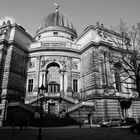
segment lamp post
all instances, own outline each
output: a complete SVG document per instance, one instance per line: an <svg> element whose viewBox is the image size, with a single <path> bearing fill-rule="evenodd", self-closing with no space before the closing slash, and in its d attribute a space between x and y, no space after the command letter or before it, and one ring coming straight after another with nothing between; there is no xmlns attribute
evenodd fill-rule
<svg viewBox="0 0 140 140"><path fill-rule="evenodd" d="M80 106L78 110L79 116L79 128L81 128L81 111ZM82 102L82 96L80 96L79 102L83 103Z"/></svg>
<svg viewBox="0 0 140 140"><path fill-rule="evenodd" d="M38 140L42 140L42 126L43 112L43 102L44 98L43 100L44 95L43 91L46 89L42 83L41 87L39 87L39 94L40 108L40 123L38 131ZM40 93L40 91L41 91L41 92Z"/></svg>

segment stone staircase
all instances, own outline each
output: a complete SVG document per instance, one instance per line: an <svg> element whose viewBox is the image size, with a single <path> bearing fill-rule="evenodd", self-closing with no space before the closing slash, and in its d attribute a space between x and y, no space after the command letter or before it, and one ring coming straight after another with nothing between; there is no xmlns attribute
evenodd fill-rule
<svg viewBox="0 0 140 140"><path fill-rule="evenodd" d="M28 96L25 101L25 104L30 104L36 101L37 101L37 96Z"/></svg>
<svg viewBox="0 0 140 140"><path fill-rule="evenodd" d="M70 97L63 95L65 96L61 97L67 101L71 102L72 103L78 103L78 100L76 99L74 99Z"/></svg>
<svg viewBox="0 0 140 140"><path fill-rule="evenodd" d="M66 110L66 112L63 112L64 109L62 108L58 108L58 106L51 106L51 112L48 112L48 106L44 107L45 108L45 112L48 113L57 115L58 113L60 117L60 118L64 118L66 114L69 114L76 122L78 117L79 116L74 116L73 113L78 111L78 109L83 108L81 107L88 108L90 108L95 106L95 103L94 102L90 100L86 100L78 101L78 99L73 99L72 97L66 96L62 96L64 97L61 97L64 102L65 100L65 103L71 104ZM37 97L31 97L33 98L29 97L31 98L27 98L25 103L29 104L30 106L33 102L37 101ZM48 100L48 103L51 103L51 97L54 97L54 95L49 95L50 99L50 100ZM88 114L88 111L85 110L86 111L82 113L87 114ZM58 99L60 98L58 96L60 95L57 95ZM47 97L48 97L46 93L45 95ZM61 106L63 107L66 105L62 106L64 105ZM56 96L55 99L57 99ZM59 110L60 112L57 111ZM89 110L91 109L87 109Z"/></svg>
<svg viewBox="0 0 140 140"><path fill-rule="evenodd" d="M70 113L76 110L77 109L83 107L81 106L85 106L89 107L87 106L92 107L94 106L94 102L88 101L80 101L79 103L75 104L69 108L68 107L67 113Z"/></svg>
<svg viewBox="0 0 140 140"><path fill-rule="evenodd" d="M25 104L31 104L36 101L38 100L37 96L28 96L27 98L26 96ZM55 94L51 94L45 93L45 98L47 99L51 98L49 99L57 99L58 98L59 100L60 96L60 93ZM65 95L62 97L61 96L62 100L65 100L69 102L74 104L79 102L78 101L77 99L74 99Z"/></svg>
<svg viewBox="0 0 140 140"><path fill-rule="evenodd" d="M69 113L72 112L77 109L83 106L88 106L86 107L90 106L90 107L94 106L94 102L92 101L79 101L76 99L74 99L70 97L63 95L65 96L61 97L63 101L64 100L65 100L73 104L72 106L67 109L68 114ZM29 104L29 105L36 101L37 101L37 96L29 96L31 97L27 97L26 101L25 99L25 104ZM54 97L54 95L50 95L52 94L49 95L50 99ZM46 92L45 96L48 98L48 94ZM56 93L55 98L57 96L58 97L61 95L57 95Z"/></svg>

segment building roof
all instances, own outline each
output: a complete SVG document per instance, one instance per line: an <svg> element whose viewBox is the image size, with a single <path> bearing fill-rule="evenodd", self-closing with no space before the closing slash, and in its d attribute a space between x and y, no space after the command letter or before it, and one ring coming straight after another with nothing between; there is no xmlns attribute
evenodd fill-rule
<svg viewBox="0 0 140 140"><path fill-rule="evenodd" d="M42 21L40 29L41 28L42 28L50 26L60 26L69 28L76 32L76 31L72 23L68 18L58 11L54 11L56 12L51 13L45 17Z"/></svg>
<svg viewBox="0 0 140 140"><path fill-rule="evenodd" d="M57 10L54 12L53 12L46 16L45 17L41 22L41 24L37 32L35 33L37 34L41 31L45 29L45 30L50 28L50 26L52 30L58 29L58 27L61 27L61 29L63 28L67 29L66 28L72 31L75 35L76 37L77 35L76 30L73 25L71 21L63 14L61 13Z"/></svg>

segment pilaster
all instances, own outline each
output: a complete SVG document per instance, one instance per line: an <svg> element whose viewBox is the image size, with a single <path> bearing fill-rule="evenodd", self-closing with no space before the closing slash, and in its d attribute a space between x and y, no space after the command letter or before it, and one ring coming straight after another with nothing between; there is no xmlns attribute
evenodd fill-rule
<svg viewBox="0 0 140 140"><path fill-rule="evenodd" d="M67 82L68 80L67 87L67 92L72 92L72 71L71 73L72 69L72 58L69 57L68 60L67 73L68 74L67 77Z"/></svg>
<svg viewBox="0 0 140 140"><path fill-rule="evenodd" d="M3 77L4 65L6 54L6 50L7 52L6 47L5 45L0 45L0 73L1 71L0 76L0 95L2 91L2 81Z"/></svg>
<svg viewBox="0 0 140 140"><path fill-rule="evenodd" d="M34 82L35 82L34 88L34 92L36 92L37 94L39 85L39 81L40 71L39 73L40 67L40 56L37 56L36 59L36 67L35 78Z"/></svg>

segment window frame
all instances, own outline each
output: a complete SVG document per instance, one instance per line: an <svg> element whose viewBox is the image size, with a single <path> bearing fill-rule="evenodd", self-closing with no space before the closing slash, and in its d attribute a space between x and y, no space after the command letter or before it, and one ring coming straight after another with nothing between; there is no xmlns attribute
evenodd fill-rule
<svg viewBox="0 0 140 140"><path fill-rule="evenodd" d="M78 92L78 79L73 79L73 90L74 92Z"/></svg>
<svg viewBox="0 0 140 140"><path fill-rule="evenodd" d="M29 79L28 82L28 92L33 92L33 81L34 83L33 79ZM30 83L30 81L31 81L31 82Z"/></svg>

